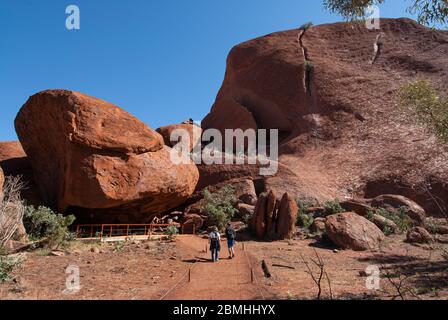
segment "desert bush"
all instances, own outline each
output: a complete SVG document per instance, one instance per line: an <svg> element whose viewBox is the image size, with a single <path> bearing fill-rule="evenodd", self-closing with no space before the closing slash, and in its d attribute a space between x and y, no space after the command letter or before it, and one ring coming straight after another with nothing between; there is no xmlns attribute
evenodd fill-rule
<svg viewBox="0 0 448 320"><path fill-rule="evenodd" d="M313 72L314 70L314 63L312 61L308 60L306 60L304 64L306 72L309 74Z"/></svg>
<svg viewBox="0 0 448 320"><path fill-rule="evenodd" d="M8 176L5 180L3 192L0 192L0 249L9 241L16 231L22 221L25 211L25 206L23 201L21 198L21 192L24 187L20 176L14 177Z"/></svg>
<svg viewBox="0 0 448 320"><path fill-rule="evenodd" d="M428 82L424 80L420 80L413 83L403 86L399 91L400 104L401 108L408 112L417 122L425 126L438 137L438 139L444 143L448 143L448 98L444 97L441 97L440 93Z"/></svg>
<svg viewBox="0 0 448 320"><path fill-rule="evenodd" d="M205 204L202 210L202 213L208 215L209 219L210 219L212 224L216 225L220 230L224 229L227 222L231 221L237 211L235 207L237 200L234 194L234 188L230 186L225 186L218 191L214 193L210 193L207 188L203 193Z"/></svg>
<svg viewBox="0 0 448 320"><path fill-rule="evenodd" d="M0 256L0 283L11 279L11 273L17 268L21 266L22 262L23 262L21 258L8 256Z"/></svg>
<svg viewBox="0 0 448 320"><path fill-rule="evenodd" d="M36 240L46 239L47 247L58 247L65 242L73 237L67 228L74 222L75 218L73 215L65 216L56 213L46 207L41 206L37 208L33 206L27 206L24 218L24 225L31 239Z"/></svg>
<svg viewBox="0 0 448 320"><path fill-rule="evenodd" d="M300 211L297 217L297 226L301 227L308 231L310 230L310 228L314 222L314 217L312 214L308 214L300 213Z"/></svg>
<svg viewBox="0 0 448 320"><path fill-rule="evenodd" d="M177 235L179 234L179 229L175 226L171 226L167 227L167 228L165 232L166 235L171 239Z"/></svg>
<svg viewBox="0 0 448 320"><path fill-rule="evenodd" d="M347 210L344 210L340 204L340 203L339 199L335 199L334 201L329 201L325 203L325 209L328 214L336 214L345 212Z"/></svg>
<svg viewBox="0 0 448 320"><path fill-rule="evenodd" d="M378 214L389 220L393 221L401 232L405 232L411 229L413 224L411 219L406 213L406 208L402 207L400 207L397 213L391 212L383 208L378 208L376 212Z"/></svg>
<svg viewBox="0 0 448 320"><path fill-rule="evenodd" d="M313 23L312 22L309 22L305 23L299 27L300 30L304 30L305 31L309 29L313 26Z"/></svg>

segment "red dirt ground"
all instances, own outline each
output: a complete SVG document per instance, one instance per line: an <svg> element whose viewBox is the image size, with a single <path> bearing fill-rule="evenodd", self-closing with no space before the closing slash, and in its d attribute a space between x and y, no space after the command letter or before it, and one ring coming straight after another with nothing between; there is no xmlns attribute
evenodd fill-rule
<svg viewBox="0 0 448 320"><path fill-rule="evenodd" d="M237 243L236 258L228 261L226 243L222 245L221 260L217 263L210 262L209 252L205 252L208 240L197 236L179 236L174 242L152 241L128 243L123 245L100 243L92 244L76 243L66 250L64 256L43 255L49 253L37 251L26 253L26 259L21 268L14 272L14 281L0 283L0 300L24 299L77 300L156 300L160 299L177 300L227 299L236 300L275 299L316 299L317 288L306 271L301 255L308 261L317 253L323 258L331 283L333 299L391 299L396 293L387 279L381 279L382 292L366 290L366 277L359 274L372 264L393 270L400 266L407 276L404 286L411 289L419 295L407 295L405 299L448 299L448 263L442 256L443 250L447 251L448 245L414 246L403 243L403 236L389 237L382 251L378 253L345 251L336 252L313 240L282 241L270 243L251 241ZM69 264L79 265L81 275L81 291L70 296L63 293L67 275L65 271ZM261 266L261 260L266 260L272 273L272 278L264 278ZM329 298L328 284L324 282L322 298ZM254 271L257 281L251 283L251 267ZM191 283L186 275L191 267ZM293 268L276 267L276 264Z"/></svg>

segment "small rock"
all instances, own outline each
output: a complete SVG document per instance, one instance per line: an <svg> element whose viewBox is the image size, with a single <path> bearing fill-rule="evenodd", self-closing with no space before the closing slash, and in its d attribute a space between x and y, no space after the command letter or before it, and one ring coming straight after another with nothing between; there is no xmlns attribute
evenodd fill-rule
<svg viewBox="0 0 448 320"><path fill-rule="evenodd" d="M90 251L93 253L97 253L96 254L100 253L100 249L96 247L93 247L93 249L92 247Z"/></svg>
<svg viewBox="0 0 448 320"><path fill-rule="evenodd" d="M61 257L66 255L65 254L65 253L61 251L52 251L50 254L50 255L55 256Z"/></svg>
<svg viewBox="0 0 448 320"><path fill-rule="evenodd" d="M341 252L337 249L334 249L333 252L334 253L338 253Z"/></svg>

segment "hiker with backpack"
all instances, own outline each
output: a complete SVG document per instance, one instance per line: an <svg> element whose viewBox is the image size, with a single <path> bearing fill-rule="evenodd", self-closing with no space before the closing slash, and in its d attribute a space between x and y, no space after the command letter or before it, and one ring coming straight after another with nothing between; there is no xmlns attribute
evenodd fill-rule
<svg viewBox="0 0 448 320"><path fill-rule="evenodd" d="M214 227L212 231L211 231L209 235L210 243L210 250L213 263L219 261L219 255L221 247L220 240L221 242L221 237L219 231L217 227Z"/></svg>
<svg viewBox="0 0 448 320"><path fill-rule="evenodd" d="M236 233L230 222L229 222L226 227L226 235L228 248L229 254L229 259L233 259L235 256L235 252L234 248L235 244Z"/></svg>

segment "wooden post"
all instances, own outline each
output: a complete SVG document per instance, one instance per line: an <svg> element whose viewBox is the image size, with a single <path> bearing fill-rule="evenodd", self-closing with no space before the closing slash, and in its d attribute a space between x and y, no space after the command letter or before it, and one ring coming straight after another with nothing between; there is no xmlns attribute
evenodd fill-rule
<svg viewBox="0 0 448 320"><path fill-rule="evenodd" d="M251 283L254 283L254 272L252 267L251 272Z"/></svg>
<svg viewBox="0 0 448 320"><path fill-rule="evenodd" d="M79 231L80 227L81 226L77 225L76 234L77 237L79 237Z"/></svg>
<svg viewBox="0 0 448 320"><path fill-rule="evenodd" d="M243 243L242 245L243 249L242 247L243 251L245 251L245 243Z"/></svg>
<svg viewBox="0 0 448 320"><path fill-rule="evenodd" d="M147 231L147 227L145 224L144 229L144 236L146 236Z"/></svg>
<svg viewBox="0 0 448 320"><path fill-rule="evenodd" d="M271 277L271 273L268 266L267 262L264 259L262 262L262 268L264 272L266 278L270 278Z"/></svg>
<svg viewBox="0 0 448 320"><path fill-rule="evenodd" d="M104 228L104 224L103 223L101 230L100 241L104 240L103 239Z"/></svg>
<svg viewBox="0 0 448 320"><path fill-rule="evenodd" d="M190 284L191 280L191 269L189 269L188 276L188 281Z"/></svg>
<svg viewBox="0 0 448 320"><path fill-rule="evenodd" d="M111 224L110 229L110 238L112 238L113 231L113 227Z"/></svg>
<svg viewBox="0 0 448 320"><path fill-rule="evenodd" d="M90 239L91 238L93 238L93 225L91 225Z"/></svg>
<svg viewBox="0 0 448 320"><path fill-rule="evenodd" d="M129 234L129 225L127 225L127 231L126 235L128 238Z"/></svg>

